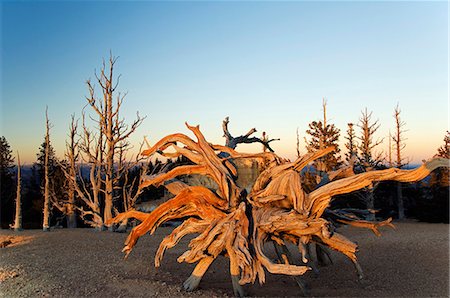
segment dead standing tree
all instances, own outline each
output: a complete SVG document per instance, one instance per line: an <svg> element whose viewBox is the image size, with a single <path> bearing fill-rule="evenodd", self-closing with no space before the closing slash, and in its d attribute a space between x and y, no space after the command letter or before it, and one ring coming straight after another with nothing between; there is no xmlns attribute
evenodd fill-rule
<svg viewBox="0 0 450 298"><path fill-rule="evenodd" d="M396 158L395 163L395 167L399 169L403 167L408 163L403 156L403 151L406 147L404 133L405 133L404 126L407 124L400 119L400 115L401 111L398 105L397 105L394 111L395 127L395 133L392 139L394 142L395 154ZM405 215L404 209L404 205L402 191L402 185L399 181L397 184L397 199L398 215L398 219L404 219Z"/></svg>
<svg viewBox="0 0 450 298"><path fill-rule="evenodd" d="M143 163L144 158L140 156L140 153L136 154L134 160L128 160L126 155L128 144L123 143L119 146L118 171L120 174L121 179L120 184L120 188L122 192L123 207L125 212L134 209L138 199L144 190L142 186L142 180L147 173L150 160L146 159ZM128 220L124 220L116 231L119 232L125 232L128 224ZM142 152L143 144L145 143L141 143L138 152ZM135 173L131 172L135 171Z"/></svg>
<svg viewBox="0 0 450 298"><path fill-rule="evenodd" d="M101 189L102 181L101 177L102 173L104 138L101 129L96 135L86 127L85 114L82 114L83 131L79 140L76 139L77 131L77 123L73 116L69 128L69 142L66 142L66 157L69 163L62 167L65 176L68 182L68 204L73 206L79 213L79 215L83 221L98 230L103 230L104 226L103 217L101 211ZM82 159L88 166L89 170L88 182L85 179L82 172L83 166L76 167L76 161L80 155ZM75 202L75 195L79 198L78 204L72 204L72 195Z"/></svg>
<svg viewBox="0 0 450 298"><path fill-rule="evenodd" d="M98 230L102 230L104 226L104 222L101 210L102 165L103 165L104 138L101 128L96 136L87 128L85 120L85 115L83 112L83 134L79 144L82 158L89 165L89 184L87 184L82 174L82 167L79 168L77 175L70 175L66 170L66 177L69 177L79 198L83 202L84 206L77 206L76 208L80 213L81 218L87 223Z"/></svg>
<svg viewBox="0 0 450 298"><path fill-rule="evenodd" d="M120 175L116 169L115 164L117 160L118 146L127 140L130 135L137 129L144 119L137 114L137 118L128 126L119 114L123 101L126 95L116 91L120 79L120 75L116 79L114 76L114 68L117 58L111 55L109 59L108 64L104 61L99 75L96 74L96 79L101 89L102 95L99 99L96 95L94 86L89 79L87 83L89 94L86 98L89 106L94 110L98 117L98 128L104 137L105 147L101 146L104 154L104 159L101 166L104 178L103 182L105 187L101 190L104 195L104 203L103 220L106 221L112 219L114 192L117 187ZM102 138L99 142L103 142Z"/></svg>
<svg viewBox="0 0 450 298"><path fill-rule="evenodd" d="M360 277L362 273L356 257L357 245L334 230L333 225L323 216L333 196L348 193L368 186L376 181L391 180L406 182L421 180L435 168L448 165L448 159L433 159L415 170L390 169L363 173L331 182L309 193L303 192L299 173L305 166L317 159L333 151L332 147L306 155L293 162L288 162L271 153L247 154L239 153L228 147L208 143L197 127L187 126L195 134L196 141L183 134L175 134L167 136L142 153L145 157L158 153L166 157L183 156L192 161L193 165L178 166L165 173L146 177L142 183L142 187L163 185L176 196L162 204L149 214L132 210L118 215L106 224L118 223L128 218L135 218L143 222L132 230L127 239L123 251L128 256L140 237L148 232L152 233L164 222L174 219L183 219L184 222L162 241L155 257L155 266L159 267L165 250L175 246L187 234L199 234L189 243L189 250L177 258L179 262L197 263L193 272L184 284L184 288L189 291L195 289L211 264L221 253L230 259L230 272L235 295L244 295L241 285L259 280L260 284L265 282L265 270L274 274L301 275L311 269L308 263L309 257L304 248L310 243L317 243L333 249L344 254L354 263ZM236 183L236 168L229 162L229 158L265 158L271 161L268 167L258 178L248 196ZM264 244L268 241L274 241L281 245L291 242L298 247L306 264L296 265L287 260L283 263L274 263L264 254ZM348 211L333 210L337 222L371 229L375 234L379 235L378 227L390 224L390 220L382 222L371 222L360 219ZM193 173L208 176L217 183L218 189L214 191L202 186L191 186L177 182L173 186L172 179L179 176ZM171 147L176 153L164 152ZM224 157L219 152L225 152L230 156Z"/></svg>
<svg viewBox="0 0 450 298"><path fill-rule="evenodd" d="M361 130L361 134L359 138L360 143L358 148L360 152L360 156L358 162L363 171L372 171L381 164L381 153L377 154L374 151L375 147L382 143L382 140L374 140L374 135L380 126L377 119L373 123L371 119L372 115L372 112L369 113L366 108L362 113L358 126L359 126ZM374 213L375 209L374 194L374 189L376 186L376 184L371 184L366 190L364 198L365 202L366 200L367 209L372 212L369 215L368 219L373 220L376 218Z"/></svg>
<svg viewBox="0 0 450 298"><path fill-rule="evenodd" d="M22 211L21 204L22 206L21 193L21 165L19 153L18 151L17 153L18 166L17 171L17 180L16 199L16 203L15 201L16 207L15 218L13 227L15 231L21 231L22 229Z"/></svg>
<svg viewBox="0 0 450 298"><path fill-rule="evenodd" d="M51 126L48 117L48 108L46 108L46 114L45 112L46 120L46 125L45 146L44 169L44 195L43 218L43 231L49 231L50 225L50 207L51 209L50 200L51 200L50 195L49 167L49 161L50 139L50 130Z"/></svg>
<svg viewBox="0 0 450 298"><path fill-rule="evenodd" d="M78 160L79 156L79 140L77 140L77 135L78 121L76 120L74 115L71 116L71 122L69 128L69 140L66 144L66 159L68 163L66 170L69 178L68 181L68 190L67 194L68 200L66 206L66 210L67 228L77 228L77 220L76 207L75 203L76 195L75 185L73 185L77 183L77 168L76 164Z"/></svg>

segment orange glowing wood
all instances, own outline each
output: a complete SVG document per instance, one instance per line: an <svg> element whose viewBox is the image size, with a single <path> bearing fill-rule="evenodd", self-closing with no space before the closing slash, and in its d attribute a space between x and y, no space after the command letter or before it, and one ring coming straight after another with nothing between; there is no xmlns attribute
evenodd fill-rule
<svg viewBox="0 0 450 298"><path fill-rule="evenodd" d="M148 156L158 153L168 157L184 156L192 161L195 165L179 166L166 173L145 177L140 186L163 185L176 196L162 204L152 212L148 214L132 210L120 214L106 223L109 224L118 223L129 218L136 218L142 222L132 230L127 239L123 251L127 257L140 237L146 233L152 234L158 226L172 219L185 219L183 223L172 231L160 244L155 257L155 266L159 267L165 251L173 247L186 235L198 234L189 244L189 249L178 258L178 262L197 263L193 272L183 285L188 292L194 290L213 261L221 254L229 258L234 295L243 296L244 292L241 285L254 282L258 279L260 283L265 282L265 270L271 273L298 276L313 268L307 246L312 243L331 248L345 255L353 262L360 277L363 275L356 256L357 245L332 229L329 220L323 217L333 195L348 193L368 186L375 181L392 180L404 182L412 182L422 179L437 167L448 166L448 159L434 159L414 170L392 169L368 172L356 175L348 167L329 174L332 180L338 176L343 178L329 183L309 193L303 191L300 176L301 170L315 160L333 151L335 148L327 148L304 156L293 162L280 158L273 153L250 154L238 153L232 148L208 143L197 127L186 125L194 134L196 141L183 134L175 134L167 136L141 154ZM269 167L258 176L249 195L237 184L237 171L232 159L263 159ZM200 186L191 186L171 179L188 174L198 174L210 177L219 186L215 190ZM389 219L382 222L363 221L356 216L341 216L337 222L370 229L379 236L378 228L382 226L392 226ZM264 243L272 241L282 249L277 251L284 261L274 264L264 253ZM285 245L289 242L294 243L299 249L305 264L301 265L294 264ZM175 149L175 153L163 152L169 148Z"/></svg>

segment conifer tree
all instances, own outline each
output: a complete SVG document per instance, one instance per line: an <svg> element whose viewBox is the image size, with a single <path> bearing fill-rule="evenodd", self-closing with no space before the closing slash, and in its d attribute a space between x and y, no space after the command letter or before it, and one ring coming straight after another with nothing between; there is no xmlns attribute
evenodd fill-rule
<svg viewBox="0 0 450 298"><path fill-rule="evenodd" d="M449 159L450 157L450 133L448 130L444 138L444 144L440 147L438 148L438 152L437 156L438 156Z"/></svg>
<svg viewBox="0 0 450 298"><path fill-rule="evenodd" d="M14 159L12 155L12 151L8 142L3 135L0 139L0 230L2 227L2 223L10 223L12 219L12 213L6 212L12 208L13 208L14 171L13 172L14 164Z"/></svg>
<svg viewBox="0 0 450 298"><path fill-rule="evenodd" d="M346 135L345 138L348 141L345 145L347 152L345 155L345 159L347 163L351 162L356 158L358 154L358 150L356 141L356 137L355 132L353 126L355 125L352 123L348 123L347 137Z"/></svg>
<svg viewBox="0 0 450 298"><path fill-rule="evenodd" d="M307 144L306 147L308 153L318 151L330 146L335 146L336 149L331 153L319 159L316 165L319 171L328 172L332 170L337 168L342 163L340 160L338 141L340 134L340 130L336 128L334 124L329 124L327 121L326 102L327 101L323 100L323 119L318 121L313 121L309 124L309 128L306 132L310 137L309 141L305 140Z"/></svg>
<svg viewBox="0 0 450 298"><path fill-rule="evenodd" d="M441 168L436 170L431 174L431 176L430 185L434 187L436 185L440 187L447 188L447 190L450 184L449 180L450 178L449 176L450 174L449 168ZM436 156L449 159L450 157L450 133L448 130L444 138L444 144L438 148Z"/></svg>

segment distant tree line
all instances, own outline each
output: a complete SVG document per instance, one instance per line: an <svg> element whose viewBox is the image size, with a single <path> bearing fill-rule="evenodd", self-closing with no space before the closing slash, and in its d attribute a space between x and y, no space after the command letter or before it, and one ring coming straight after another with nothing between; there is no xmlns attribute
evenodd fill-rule
<svg viewBox="0 0 450 298"><path fill-rule="evenodd" d="M383 143L383 139L375 139L375 133L381 125L372 119L372 113L365 109L361 112L361 116L358 123L349 123L345 137L345 144L346 152L343 156L345 160L341 160L339 145L340 130L327 120L326 107L327 102L323 101L323 119L311 122L305 138L307 152L311 152L331 146L336 146L335 153L319 159L313 167L314 173L303 173L303 181L307 189L314 190L319 184L328 182L328 177L343 167L351 168L353 173L358 173L394 167L401 169L409 165L408 158L404 156L405 142L405 122L401 121L399 105L394 110L394 133L389 135L387 154L377 148ZM373 221L376 216L381 218L394 217L399 219L412 218L430 222L449 222L449 168L436 169L428 178L416 183L383 182L375 184L371 187L348 195L335 197L330 207L366 209L376 211L366 218ZM448 130L444 138L444 143L437 151L436 157L449 158L450 144L450 135ZM355 130L355 125L359 130L359 135ZM300 152L299 147L296 152Z"/></svg>

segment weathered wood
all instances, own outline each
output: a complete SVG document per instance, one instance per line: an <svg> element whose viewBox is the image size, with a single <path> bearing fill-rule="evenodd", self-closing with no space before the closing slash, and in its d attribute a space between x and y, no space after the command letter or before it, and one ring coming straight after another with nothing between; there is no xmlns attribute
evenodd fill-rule
<svg viewBox="0 0 450 298"><path fill-rule="evenodd" d="M17 188L16 192L15 211L15 218L13 227L15 231L21 231L22 229L22 209L21 204L22 206L21 193L21 182L22 184L21 177L21 165L19 153L18 151L17 154L18 165L17 172Z"/></svg>
<svg viewBox="0 0 450 298"><path fill-rule="evenodd" d="M317 249L323 249L323 260L326 261L326 247L346 255L354 264L359 277L362 278L362 271L357 261L357 245L336 231L333 224L344 224L371 229L376 235L380 235L379 228L383 226L393 227L390 219L380 222L363 221L354 210L326 210L333 196L351 192L368 186L377 181L391 180L410 182L422 179L437 167L448 166L448 159L434 159L414 170L389 169L353 175L352 169L344 168L328 175L330 182L308 193L303 190L300 175L302 169L315 160L335 150L328 148L302 156L293 163L280 158L273 153L249 154L238 153L232 148L208 143L197 127L186 125L195 135L196 141L183 134L175 134L167 136L141 154L149 157L154 154L166 156L183 156L191 160L195 165L177 167L168 172L145 177L140 187L164 185L175 197L163 203L152 212L148 214L133 210L123 213L108 221L109 225L131 218L136 218L142 222L132 230L127 239L123 250L127 257L140 237L148 232L152 234L158 226L169 220L184 218L184 222L163 239L156 253L154 266L159 267L165 251L175 246L185 235L198 234L189 242L189 249L178 258L178 262L198 263L191 275L183 284L184 290L191 291L197 287L212 262L220 255L225 255L230 260L230 273L235 296L244 296L242 285L256 282L265 283L265 270L271 273L299 276L310 270L318 271L309 253L309 245L316 244ZM236 169L231 159L260 158L269 162L269 167L260 174L248 195L236 182ZM173 179L185 174L197 174L209 177L217 184L217 191L202 186L191 186ZM269 241L276 243L281 262L273 263L264 253L264 244ZM297 246L302 256L303 265L295 265L285 245L290 242ZM299 286L306 292L305 284L298 279ZM175 149L175 153L163 152L169 148Z"/></svg>

